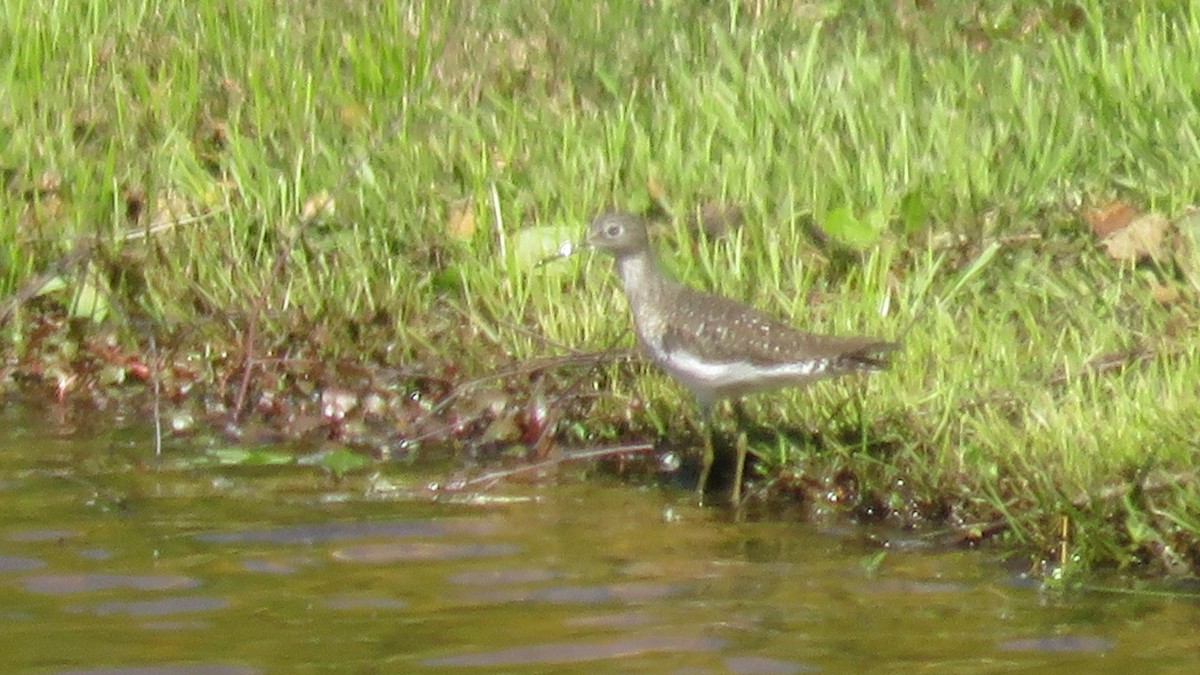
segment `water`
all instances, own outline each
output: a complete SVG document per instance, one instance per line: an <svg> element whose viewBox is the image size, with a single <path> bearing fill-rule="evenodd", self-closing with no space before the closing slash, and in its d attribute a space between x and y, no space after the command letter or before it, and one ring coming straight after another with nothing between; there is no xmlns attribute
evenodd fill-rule
<svg viewBox="0 0 1200 675"><path fill-rule="evenodd" d="M207 466L191 460L201 449L176 441L159 462L152 458L145 429L88 415L8 406L0 418L0 670L45 672L250 673L301 670L368 672L603 672L706 673L903 672L1196 672L1200 665L1200 603L1186 597L1079 593L1049 596L986 553L897 545L873 566L880 549L858 531L820 532L802 523L731 523L677 491L580 482L569 476L539 484L502 484L483 494L395 497L396 493L370 494L366 475L337 480L316 468L300 466ZM408 474L398 465L387 472L390 482L420 486L440 476Z"/></svg>

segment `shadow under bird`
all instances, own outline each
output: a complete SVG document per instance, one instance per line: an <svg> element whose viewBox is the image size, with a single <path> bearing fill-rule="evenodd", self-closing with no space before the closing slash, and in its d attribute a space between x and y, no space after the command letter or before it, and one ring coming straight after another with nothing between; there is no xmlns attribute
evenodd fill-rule
<svg viewBox="0 0 1200 675"><path fill-rule="evenodd" d="M612 255L629 304L640 347L649 358L693 394L699 405L706 432L703 465L697 489L703 498L714 459L712 429L709 421L712 407L720 400L772 389L799 386L821 379L855 372L881 370L887 366L886 354L900 347L897 343L861 336L834 336L806 333L760 311L732 299L686 287L669 278L658 266L643 219L625 212L606 212L596 217L587 228L586 245ZM738 439L732 502L739 502L748 442L743 433Z"/></svg>

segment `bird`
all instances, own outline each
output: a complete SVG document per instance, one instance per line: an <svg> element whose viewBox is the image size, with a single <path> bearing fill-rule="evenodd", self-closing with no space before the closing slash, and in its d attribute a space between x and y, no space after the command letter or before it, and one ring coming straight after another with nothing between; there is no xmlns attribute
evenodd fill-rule
<svg viewBox="0 0 1200 675"><path fill-rule="evenodd" d="M640 216L620 211L606 211L596 216L586 228L585 247L611 254L628 302L639 347L648 358L691 393L699 407L702 423L706 429L703 462L697 488L702 504L714 459L711 413L718 401L781 388L803 386L817 380L858 372L882 370L888 366L889 353L899 348L899 343L863 336L836 336L804 332L768 314L733 299L681 285L662 271L653 251L645 222ZM730 502L739 504L747 449L746 435L740 433Z"/></svg>

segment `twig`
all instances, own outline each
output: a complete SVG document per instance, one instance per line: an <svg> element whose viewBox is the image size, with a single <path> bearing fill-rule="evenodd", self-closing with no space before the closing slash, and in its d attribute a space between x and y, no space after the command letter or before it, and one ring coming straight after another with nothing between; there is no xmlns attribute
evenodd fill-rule
<svg viewBox="0 0 1200 675"><path fill-rule="evenodd" d="M1098 375L1122 371L1128 367L1149 361L1157 355L1153 350L1142 346L1138 346L1131 349L1103 354L1087 362L1084 366L1084 372ZM1067 383L1070 378L1066 372L1061 369L1047 381L1047 386L1057 386Z"/></svg>
<svg viewBox="0 0 1200 675"><path fill-rule="evenodd" d="M158 354L156 340L152 331L149 336L149 344L151 351L152 368L150 373L152 381L153 393L154 450L156 457L161 457L162 451L162 430L160 400L160 371L161 365Z"/></svg>
<svg viewBox="0 0 1200 675"><path fill-rule="evenodd" d="M563 454L562 456L506 470L491 472L478 477L464 481L455 485L452 490L458 491L477 485L485 483L493 483L517 475L537 471L555 466L562 463L573 461L586 461L644 453L654 451L655 445L647 443L638 443Z"/></svg>
<svg viewBox="0 0 1200 675"><path fill-rule="evenodd" d="M0 323L7 321L17 308L36 296L47 283L55 277L63 274L88 258L97 248L98 240L94 238L80 240L71 251L55 260L46 271L35 276L27 282L0 306Z"/></svg>
<svg viewBox="0 0 1200 675"><path fill-rule="evenodd" d="M542 371L560 368L584 366L591 367L602 364L632 361L636 358L631 350L617 349L558 357L547 357L530 360L519 366L495 372L458 384L427 412L419 421L423 421L437 416L458 398L477 387L489 381L509 379ZM442 425L441 427L414 436L403 438L402 443L413 443L432 437L451 425ZM582 379L582 374L568 385L567 390L573 387Z"/></svg>

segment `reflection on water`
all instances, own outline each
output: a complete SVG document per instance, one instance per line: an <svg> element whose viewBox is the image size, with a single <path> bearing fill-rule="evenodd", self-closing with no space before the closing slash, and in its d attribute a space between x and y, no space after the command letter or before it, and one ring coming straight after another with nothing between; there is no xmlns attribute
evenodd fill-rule
<svg viewBox="0 0 1200 675"><path fill-rule="evenodd" d="M1200 664L1194 638L1200 607L1188 599L1088 594L1052 598L1013 578L984 554L896 546L878 566L868 563L877 551L852 532L828 535L796 523L730 523L690 504L691 494L631 487L581 484L565 478L557 485L496 487L526 497L477 505L369 500L365 482L335 481L313 467L174 468L138 457L142 442L116 443L97 433L47 442L8 410L0 438L0 624L0 669L68 673L254 673L306 668L391 672L706 672L723 673L886 672L991 672L1015 670L1195 670ZM436 477L408 477L417 484Z"/></svg>

